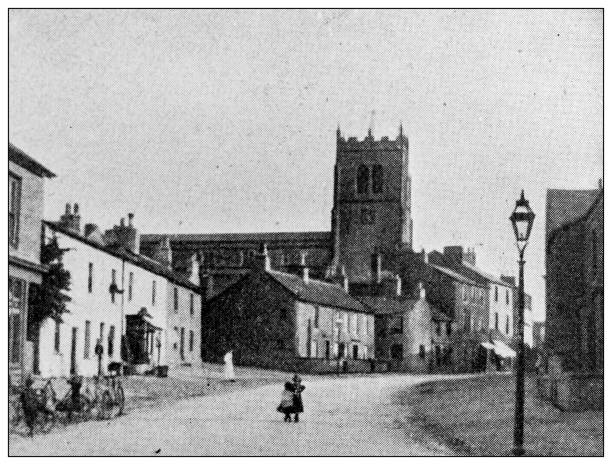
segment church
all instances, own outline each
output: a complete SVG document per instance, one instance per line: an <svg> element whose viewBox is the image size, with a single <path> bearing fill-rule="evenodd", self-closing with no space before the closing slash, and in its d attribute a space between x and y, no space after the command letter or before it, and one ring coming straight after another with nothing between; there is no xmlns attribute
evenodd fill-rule
<svg viewBox="0 0 612 465"><path fill-rule="evenodd" d="M208 283L207 298L217 295L252 269L252 263L263 244L267 246L271 267L276 270L297 274L306 266L314 279L333 280L339 276L347 278L352 294L367 294L374 279L385 275L384 270L392 270L394 275L400 273L407 285L410 281L407 270L412 252L411 184L409 168L409 141L400 125L397 138L382 137L379 141L374 138L371 129L363 140L352 137L344 137L338 127L336 141L336 161L334 171L333 207L330 232L288 232L209 234L142 234L141 239L141 250L143 254L169 263L176 271L186 267L194 253L199 256L202 270Z"/></svg>

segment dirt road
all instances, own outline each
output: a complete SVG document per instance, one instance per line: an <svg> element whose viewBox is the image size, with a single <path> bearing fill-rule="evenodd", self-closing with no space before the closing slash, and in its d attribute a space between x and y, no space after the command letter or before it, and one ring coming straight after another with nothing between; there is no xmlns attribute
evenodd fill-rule
<svg viewBox="0 0 612 465"><path fill-rule="evenodd" d="M415 440L397 421L402 414L391 401L391 395L404 387L439 376L383 375L371 377L331 378L314 378L305 380L306 390L304 394L305 411L299 423L283 423L281 414L275 411L280 399L281 384L268 386L216 396L187 399L159 408L145 408L132 411L127 415L110 421L81 423L30 439L11 435L9 447L9 455L452 455L451 451L438 444Z"/></svg>

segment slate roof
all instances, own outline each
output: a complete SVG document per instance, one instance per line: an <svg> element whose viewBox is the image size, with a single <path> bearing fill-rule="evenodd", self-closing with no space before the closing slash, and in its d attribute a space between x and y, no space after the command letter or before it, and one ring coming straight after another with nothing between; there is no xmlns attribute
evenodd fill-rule
<svg viewBox="0 0 612 465"><path fill-rule="evenodd" d="M513 285L501 279L501 277L497 277L489 273L484 271L473 265L464 261L461 263L462 271L472 278L478 281L480 276L480 280L491 282L502 286L509 287L514 287Z"/></svg>
<svg viewBox="0 0 612 465"><path fill-rule="evenodd" d="M414 299L397 299L378 296L364 296L359 298L364 304L373 309L376 315L394 314L403 313L412 309L417 301Z"/></svg>
<svg viewBox="0 0 612 465"><path fill-rule="evenodd" d="M331 232L325 231L313 231L309 232L275 232L253 233L230 233L208 234L141 234L141 243L158 242L167 236L171 241L182 242L251 242L259 244L263 243L290 242L307 242L311 241L320 242L329 242L332 237Z"/></svg>
<svg viewBox="0 0 612 465"><path fill-rule="evenodd" d="M477 282L458 272L449 268L438 265L429 264L429 266L442 273L462 283L477 286L482 286L482 284Z"/></svg>
<svg viewBox="0 0 612 465"><path fill-rule="evenodd" d="M339 285L311 279L307 283L299 276L274 270L270 270L265 273L276 281L288 291L295 296L297 300L321 305L363 312L369 312L369 309L356 299L352 297L347 293Z"/></svg>
<svg viewBox="0 0 612 465"><path fill-rule="evenodd" d="M600 189L583 190L548 189L546 199L546 237L548 241L550 233L564 225L573 222L586 214L597 198Z"/></svg>
<svg viewBox="0 0 612 465"><path fill-rule="evenodd" d="M56 175L39 162L25 153L20 149L9 142L8 146L9 160L41 177L54 178Z"/></svg>
<svg viewBox="0 0 612 465"><path fill-rule="evenodd" d="M48 221L43 222L52 229L95 248L118 258L123 259L152 273L166 278L172 282L200 293L200 287L193 283L185 276L169 269L161 264L146 256L137 254L125 249L120 249L103 245L84 236L74 231L65 228L55 222Z"/></svg>

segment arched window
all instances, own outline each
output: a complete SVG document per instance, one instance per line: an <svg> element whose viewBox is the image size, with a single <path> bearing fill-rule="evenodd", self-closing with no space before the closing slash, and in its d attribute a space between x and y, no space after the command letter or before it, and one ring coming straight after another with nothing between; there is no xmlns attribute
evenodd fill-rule
<svg viewBox="0 0 612 465"><path fill-rule="evenodd" d="M366 165L362 165L358 167L357 182L357 190L359 194L363 194L368 193L369 189L369 169Z"/></svg>
<svg viewBox="0 0 612 465"><path fill-rule="evenodd" d="M383 167L380 165L374 165L372 169L372 189L373 193L383 193Z"/></svg>
<svg viewBox="0 0 612 465"><path fill-rule="evenodd" d="M465 332L469 332L471 328L471 321L470 314L469 310L465 309L464 310L464 328Z"/></svg>

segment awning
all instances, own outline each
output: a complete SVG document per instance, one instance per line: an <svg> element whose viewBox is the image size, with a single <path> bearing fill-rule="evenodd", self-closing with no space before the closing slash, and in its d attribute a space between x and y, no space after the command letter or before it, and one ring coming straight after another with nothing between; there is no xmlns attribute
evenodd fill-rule
<svg viewBox="0 0 612 465"><path fill-rule="evenodd" d="M495 348L494 344L487 342L482 342L481 345L483 347L490 350L494 350Z"/></svg>
<svg viewBox="0 0 612 465"><path fill-rule="evenodd" d="M494 344L494 349L495 353L501 357L505 358L512 357L516 357L516 352L511 348L507 345L501 341L495 339Z"/></svg>

